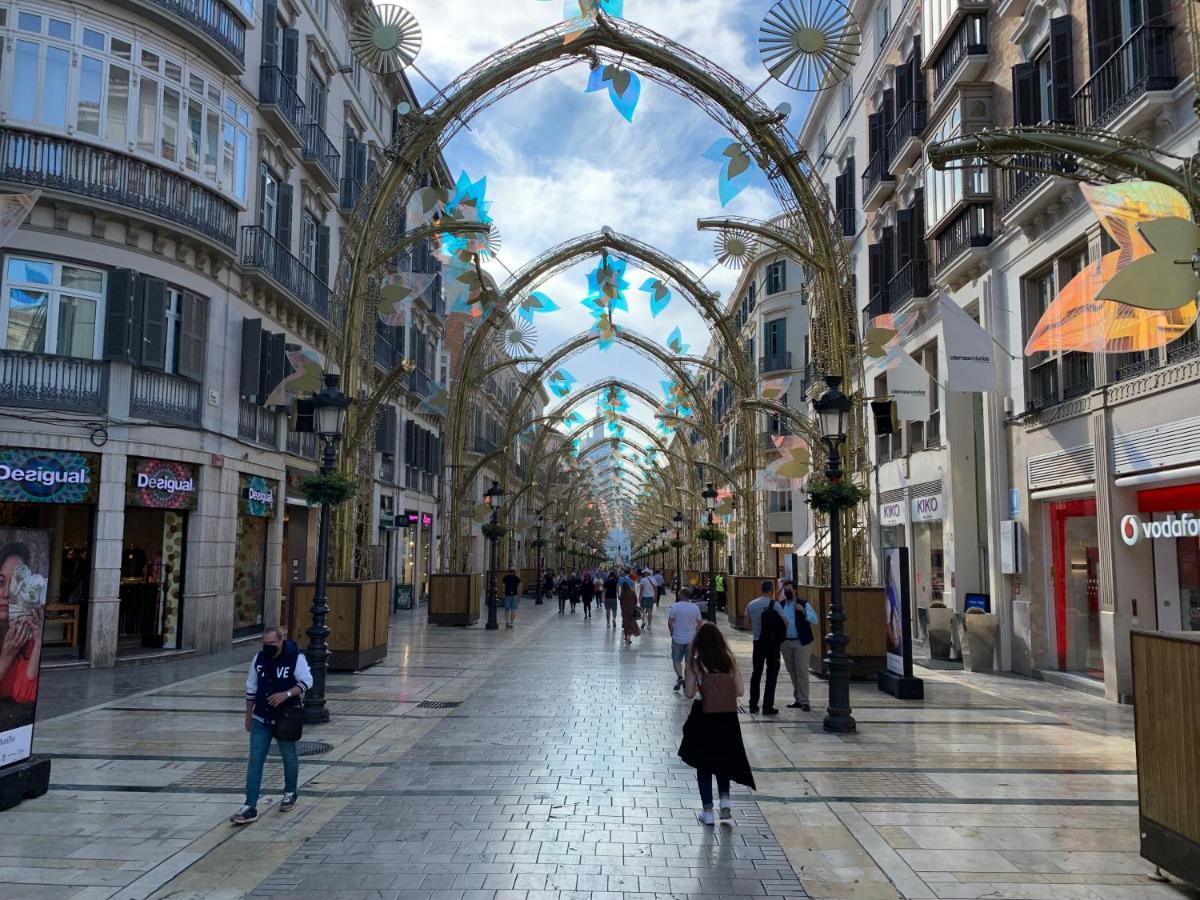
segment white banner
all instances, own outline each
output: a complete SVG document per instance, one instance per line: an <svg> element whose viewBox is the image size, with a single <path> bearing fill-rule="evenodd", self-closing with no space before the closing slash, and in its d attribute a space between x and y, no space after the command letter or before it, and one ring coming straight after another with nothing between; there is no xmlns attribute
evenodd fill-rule
<svg viewBox="0 0 1200 900"><path fill-rule="evenodd" d="M929 393L931 382L928 372L903 350L888 353L889 367L886 372L888 392L895 401L898 419L902 421L924 421L930 417L930 398Z"/></svg>
<svg viewBox="0 0 1200 900"><path fill-rule="evenodd" d="M997 381L992 339L968 313L943 294L939 299L947 364L945 375L945 383L947 390L958 392L989 392L995 390Z"/></svg>

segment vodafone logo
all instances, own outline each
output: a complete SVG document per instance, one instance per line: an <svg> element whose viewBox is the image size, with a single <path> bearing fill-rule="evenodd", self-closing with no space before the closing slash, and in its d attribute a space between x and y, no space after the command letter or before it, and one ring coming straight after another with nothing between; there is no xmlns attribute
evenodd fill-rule
<svg viewBox="0 0 1200 900"><path fill-rule="evenodd" d="M1133 546L1137 544L1142 536L1141 524L1137 516L1133 515L1125 515L1121 521L1119 529L1121 538L1127 546Z"/></svg>

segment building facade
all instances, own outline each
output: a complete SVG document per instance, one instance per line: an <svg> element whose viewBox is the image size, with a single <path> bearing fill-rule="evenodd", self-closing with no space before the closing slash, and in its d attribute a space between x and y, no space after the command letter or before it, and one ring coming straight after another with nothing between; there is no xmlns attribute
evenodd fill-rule
<svg viewBox="0 0 1200 900"><path fill-rule="evenodd" d="M49 529L54 535L47 648L97 667L158 651L214 652L286 618L287 585L313 578L316 516L296 494L296 480L317 465L316 437L289 429L285 372L294 353L322 362L329 351L330 278L348 213L391 135L393 108L414 98L402 77L381 78L360 69L348 49L349 24L361 4L224 0L202 5L102 3L85 7L52 1L0 4L0 181L7 191L41 191L37 205L0 255L0 456L0 527ZM427 441L413 480L395 461L411 453L396 409L391 472L381 445L378 494L392 496L391 509L431 510L438 472ZM426 355L405 390L419 397L438 374L442 310L431 296L410 333L412 353L423 341ZM398 577L402 555L381 529L378 574Z"/></svg>

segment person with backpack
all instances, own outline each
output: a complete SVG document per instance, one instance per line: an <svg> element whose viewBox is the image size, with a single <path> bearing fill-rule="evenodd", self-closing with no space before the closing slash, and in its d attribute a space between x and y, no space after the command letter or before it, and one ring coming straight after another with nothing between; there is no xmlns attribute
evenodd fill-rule
<svg viewBox="0 0 1200 900"><path fill-rule="evenodd" d="M743 743L738 717L737 700L746 689L734 657L720 629L712 622L701 623L689 648L684 687L685 696L694 701L684 727L678 754L682 761L696 770L702 808L696 819L703 825L715 825L712 784L715 777L719 800L719 816L722 824L733 824L729 785L735 781L755 791L756 787Z"/></svg>
<svg viewBox="0 0 1200 900"><path fill-rule="evenodd" d="M815 638L813 626L817 625L819 620L816 612L806 600L797 598L791 581L784 586L782 612L786 628L786 635L781 647L783 662L792 681L794 701L789 706L806 712L811 710L809 695L809 659Z"/></svg>
<svg viewBox="0 0 1200 900"><path fill-rule="evenodd" d="M786 627L782 614L782 607L773 597L773 581L764 579L761 583L761 594L747 605L745 613L745 627L752 632L753 640L752 671L749 708L751 713L759 712L759 693L764 666L766 670L766 682L762 697L762 715L777 715L779 711L774 705L775 688L781 663L780 650L786 636Z"/></svg>

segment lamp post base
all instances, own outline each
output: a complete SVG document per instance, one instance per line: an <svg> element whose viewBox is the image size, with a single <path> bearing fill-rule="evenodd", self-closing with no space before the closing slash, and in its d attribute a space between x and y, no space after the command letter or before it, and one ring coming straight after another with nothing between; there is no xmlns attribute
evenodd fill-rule
<svg viewBox="0 0 1200 900"><path fill-rule="evenodd" d="M328 709L323 700L319 707L310 705L304 706L304 724L308 725L327 724L330 720L330 714Z"/></svg>
<svg viewBox="0 0 1200 900"><path fill-rule="evenodd" d="M845 713L831 713L826 714L823 723L823 728L826 732L835 733L851 733L856 732L856 722L852 715Z"/></svg>

